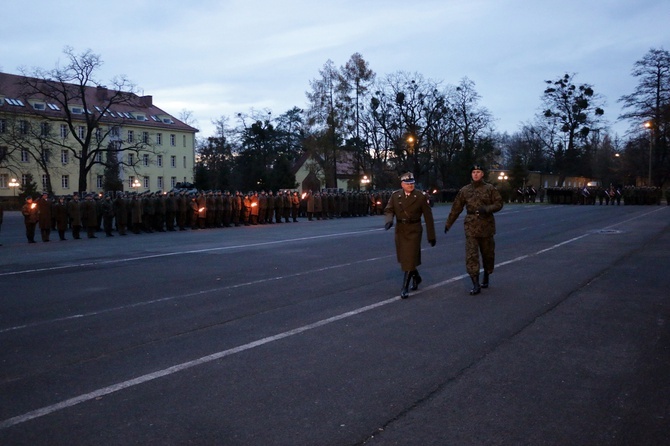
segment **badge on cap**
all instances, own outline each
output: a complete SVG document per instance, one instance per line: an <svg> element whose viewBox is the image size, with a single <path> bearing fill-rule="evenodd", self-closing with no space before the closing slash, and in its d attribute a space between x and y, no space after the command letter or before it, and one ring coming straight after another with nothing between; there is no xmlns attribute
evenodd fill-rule
<svg viewBox="0 0 670 446"><path fill-rule="evenodd" d="M408 173L404 173L400 178L403 183L413 184L415 181L413 174L410 172L406 172Z"/></svg>

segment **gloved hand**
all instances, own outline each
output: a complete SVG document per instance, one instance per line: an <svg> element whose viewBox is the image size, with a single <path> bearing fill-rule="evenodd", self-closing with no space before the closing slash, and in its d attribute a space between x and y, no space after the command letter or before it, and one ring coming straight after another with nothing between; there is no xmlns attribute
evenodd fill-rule
<svg viewBox="0 0 670 446"><path fill-rule="evenodd" d="M449 230L447 226L445 226L444 229L444 233L446 234Z"/></svg>
<svg viewBox="0 0 670 446"><path fill-rule="evenodd" d="M436 244L436 240L434 239L432 239L428 241L431 247L434 247Z"/></svg>
<svg viewBox="0 0 670 446"><path fill-rule="evenodd" d="M477 213L480 215L486 215L487 213L487 211L485 207L484 206L480 206L477 210Z"/></svg>
<svg viewBox="0 0 670 446"><path fill-rule="evenodd" d="M385 227L384 225L385 230L389 230L393 225L393 223L392 222L389 222L385 223Z"/></svg>

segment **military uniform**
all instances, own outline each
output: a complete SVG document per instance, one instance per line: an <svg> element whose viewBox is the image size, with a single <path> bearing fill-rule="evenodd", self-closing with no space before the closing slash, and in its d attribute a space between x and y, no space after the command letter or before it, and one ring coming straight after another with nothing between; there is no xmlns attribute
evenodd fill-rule
<svg viewBox="0 0 670 446"><path fill-rule="evenodd" d="M389 229L393 224L394 216L396 221L395 240L397 259L404 273L403 284L401 291L401 298L408 297L409 280L413 280L412 289L417 289L422 279L419 274L417 268L421 263L421 240L423 232L421 221L422 214L424 219L429 243L434 247L436 240L432 211L425 196L421 192L414 190L409 191L404 188L393 193L384 210L385 218L385 229ZM410 172L401 177L401 182L414 185L414 178Z"/></svg>
<svg viewBox="0 0 670 446"><path fill-rule="evenodd" d="M36 201L39 215L39 224L42 242L50 242L50 233L52 225L52 201L48 197L48 195L45 191L40 198Z"/></svg>
<svg viewBox="0 0 670 446"><path fill-rule="evenodd" d="M445 225L445 233L449 230L464 209L467 213L464 222L466 241L466 270L472 279L473 287L470 294L478 294L480 289L479 278L480 263L478 254L481 252L484 269L484 277L481 287L488 288L488 276L493 272L495 247L494 236L496 231L493 213L498 212L503 206L503 201L501 195L494 186L481 180L474 181L460 189L455 199ZM471 171L477 170L484 171L480 166L474 165Z"/></svg>
<svg viewBox="0 0 670 446"><path fill-rule="evenodd" d="M37 207L37 204L33 202L32 197L28 197L25 204L22 207L22 214L24 217L24 222L26 229L26 236L29 243L35 243L35 229L39 220L39 211Z"/></svg>

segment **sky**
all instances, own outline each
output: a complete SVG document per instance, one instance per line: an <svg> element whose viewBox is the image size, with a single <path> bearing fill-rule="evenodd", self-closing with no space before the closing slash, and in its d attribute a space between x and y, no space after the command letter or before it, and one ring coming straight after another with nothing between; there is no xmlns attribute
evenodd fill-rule
<svg viewBox="0 0 670 446"><path fill-rule="evenodd" d="M154 105L177 117L189 110L201 137L213 136L215 128L211 121L229 116L233 125L236 114L270 110L275 117L295 107L306 108L310 81L319 79L319 71L329 59L338 67L345 65L353 54L359 52L379 78L401 71L416 74L445 85L457 85L464 77L474 82L482 106L491 111L497 131L513 134L538 113L546 80L553 80L572 73L576 84L589 83L602 98L611 133L623 136L635 123L617 120L622 111L619 98L634 91L638 80L631 75L634 64L652 48L670 50L670 0L564 0L560 2L544 0L210 0L173 1L116 0L112 2L61 0L33 0L28 10L23 2L7 2L3 6L0 33L0 71L20 75L20 69L53 68L66 60L62 50L69 45L78 54L90 49L105 61L96 78L104 84L115 76L124 75L136 85L139 94L153 95Z"/></svg>

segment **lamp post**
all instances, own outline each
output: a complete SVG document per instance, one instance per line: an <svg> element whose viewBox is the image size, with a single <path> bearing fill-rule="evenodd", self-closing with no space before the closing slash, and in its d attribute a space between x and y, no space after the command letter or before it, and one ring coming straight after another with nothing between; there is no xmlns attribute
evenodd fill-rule
<svg viewBox="0 0 670 446"><path fill-rule="evenodd" d="M361 178L360 183L364 190L367 190L367 188L370 182L371 182L370 178L366 175L365 175Z"/></svg>
<svg viewBox="0 0 670 446"><path fill-rule="evenodd" d="M648 179L648 186L651 186L652 170L652 162L653 140L653 122L651 121L646 121L643 126L649 130L649 137L650 141L649 150L649 158Z"/></svg>
<svg viewBox="0 0 670 446"><path fill-rule="evenodd" d="M141 184L138 179L134 179L132 183L132 187L135 189L137 189L141 187Z"/></svg>
<svg viewBox="0 0 670 446"><path fill-rule="evenodd" d="M19 185L18 181L14 178L12 178L9 183L9 187L13 189L13 196L16 197L16 189Z"/></svg>

